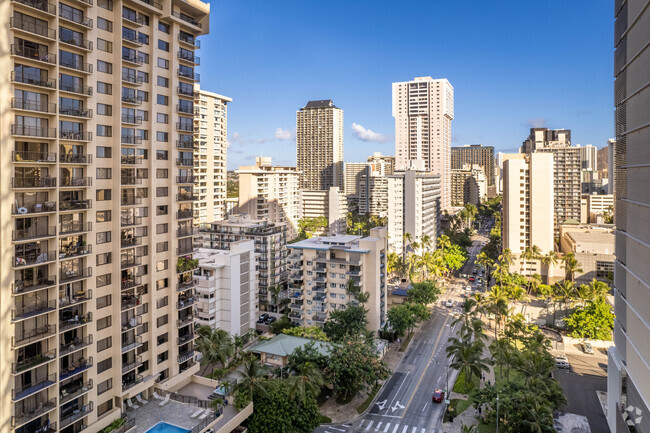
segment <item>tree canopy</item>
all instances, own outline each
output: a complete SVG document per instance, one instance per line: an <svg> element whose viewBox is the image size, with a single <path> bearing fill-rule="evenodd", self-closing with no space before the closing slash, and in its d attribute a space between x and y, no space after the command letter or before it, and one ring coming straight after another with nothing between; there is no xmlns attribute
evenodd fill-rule
<svg viewBox="0 0 650 433"><path fill-rule="evenodd" d="M565 321L568 327L572 337L601 340L611 340L611 335L614 324L614 316L608 303L603 300L598 300L588 304L587 306L576 309L573 314L566 318Z"/></svg>

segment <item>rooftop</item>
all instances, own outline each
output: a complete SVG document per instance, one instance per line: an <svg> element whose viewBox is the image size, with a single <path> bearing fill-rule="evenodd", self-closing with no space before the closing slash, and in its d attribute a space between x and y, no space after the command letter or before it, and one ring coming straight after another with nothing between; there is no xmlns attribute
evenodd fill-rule
<svg viewBox="0 0 650 433"><path fill-rule="evenodd" d="M296 348L304 346L309 343L314 343L315 348L319 351L319 353L326 356L329 355L330 347L330 343L299 337L282 334L278 334L269 340L260 342L248 350L254 353L264 353L284 357L293 353Z"/></svg>
<svg viewBox="0 0 650 433"><path fill-rule="evenodd" d="M370 250L359 248L359 242L362 238L361 236L353 235L334 235L336 236L320 237L314 237L307 239L288 245L289 248L312 249L322 250L337 249L345 249L346 251L353 252L366 253Z"/></svg>
<svg viewBox="0 0 650 433"><path fill-rule="evenodd" d="M589 230L571 231L570 229L565 231L565 235L571 239L575 245L576 252L584 253L603 254L613 254L614 252L615 234L610 230Z"/></svg>
<svg viewBox="0 0 650 433"><path fill-rule="evenodd" d="M332 100L328 99L329 100L322 100L308 101L308 102L303 109L324 108L339 108L334 105Z"/></svg>

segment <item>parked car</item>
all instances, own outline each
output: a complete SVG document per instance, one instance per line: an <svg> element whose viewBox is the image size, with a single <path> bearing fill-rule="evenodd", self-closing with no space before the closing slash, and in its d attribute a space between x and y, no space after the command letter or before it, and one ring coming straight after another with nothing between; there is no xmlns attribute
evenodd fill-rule
<svg viewBox="0 0 650 433"><path fill-rule="evenodd" d="M556 361L555 363L555 367L559 369L566 369L566 370L570 369L570 364L567 362Z"/></svg>
<svg viewBox="0 0 650 433"><path fill-rule="evenodd" d="M265 323L269 316L269 315L265 313L259 316L257 323Z"/></svg>
<svg viewBox="0 0 650 433"><path fill-rule="evenodd" d="M592 346L591 343L587 342L583 342L582 345L583 352L586 354L594 354L594 351Z"/></svg>
<svg viewBox="0 0 650 433"><path fill-rule="evenodd" d="M469 279L470 282L474 282L475 280L476 279L472 276L470 276Z"/></svg>
<svg viewBox="0 0 650 433"><path fill-rule="evenodd" d="M450 307L449 308L453 307L454 303L454 301L450 299L446 301L446 307Z"/></svg>
<svg viewBox="0 0 650 433"><path fill-rule="evenodd" d="M274 323L277 319L277 318L273 316L269 316L266 320L265 322L268 324Z"/></svg>
<svg viewBox="0 0 650 433"><path fill-rule="evenodd" d="M555 356L555 362L561 362L568 363L568 358L564 355L557 355L559 356Z"/></svg>
<svg viewBox="0 0 650 433"><path fill-rule="evenodd" d="M436 389L433 394L432 397L432 402L437 403L441 403L444 401L445 393L440 389Z"/></svg>

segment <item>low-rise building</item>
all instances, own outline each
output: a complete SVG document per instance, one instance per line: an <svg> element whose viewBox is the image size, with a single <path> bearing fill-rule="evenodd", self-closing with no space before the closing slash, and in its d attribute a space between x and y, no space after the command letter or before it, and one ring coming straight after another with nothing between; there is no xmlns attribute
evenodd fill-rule
<svg viewBox="0 0 650 433"><path fill-rule="evenodd" d="M250 239L254 240L254 247L258 276L256 289L259 297L259 309L263 311L278 312L280 303L286 296L286 292L288 273L287 252L286 248L287 222L275 224L262 220L254 220L249 215L241 214L230 216L225 220L203 225L199 229L201 247L222 250L230 250L230 245L241 240ZM281 288L275 293L275 287Z"/></svg>
<svg viewBox="0 0 650 433"><path fill-rule="evenodd" d="M601 224L605 223L604 219L606 214L613 215L614 197L612 194L590 194L588 195L582 195L585 200L586 218L581 218L581 222L584 220L589 223Z"/></svg>
<svg viewBox="0 0 650 433"><path fill-rule="evenodd" d="M325 237L315 237L297 242L286 246L290 249L291 273L289 279L290 315L293 322L302 326L323 325L331 312L343 309L354 300L346 291L347 280L353 280L362 291L370 295L365 307L368 311L368 330L377 331L383 327L386 321L387 306L386 265L387 241L387 231L385 227L377 227L370 230L370 235L364 238L360 236L344 235Z"/></svg>
<svg viewBox="0 0 650 433"><path fill-rule="evenodd" d="M574 276L576 284L587 284L594 278L601 281L609 282L613 278L614 266L614 248L615 237L612 225L574 224L562 224L560 228L560 249L563 254L573 253L582 271Z"/></svg>
<svg viewBox="0 0 650 433"><path fill-rule="evenodd" d="M324 356L328 356L331 349L331 343L283 334L280 334L273 337L269 340L259 342L248 351L260 355L260 363L277 367L286 367L289 361L289 357L296 349L301 348L309 344L313 344L317 351Z"/></svg>
<svg viewBox="0 0 650 433"><path fill-rule="evenodd" d="M228 244L230 249L216 249L200 248L195 251L194 258L199 260L199 267L194 273L197 301L195 311L197 324L206 325L214 329L222 329L233 335L243 335L251 329L255 329L257 317L257 273L255 263L254 240L242 240Z"/></svg>

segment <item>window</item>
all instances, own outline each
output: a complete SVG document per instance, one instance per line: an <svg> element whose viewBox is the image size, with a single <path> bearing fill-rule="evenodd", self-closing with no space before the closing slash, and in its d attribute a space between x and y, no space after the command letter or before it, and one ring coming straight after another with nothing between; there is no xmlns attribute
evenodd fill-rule
<svg viewBox="0 0 650 433"><path fill-rule="evenodd" d="M109 273L110 274L98 275L96 278L96 287L98 288L106 286L110 284L111 284L111 274Z"/></svg>
<svg viewBox="0 0 650 433"><path fill-rule="evenodd" d="M168 169L157 169L156 172L156 178L160 179L164 179L168 178Z"/></svg>
<svg viewBox="0 0 650 433"><path fill-rule="evenodd" d="M112 261L112 257L111 252L105 252L107 253L103 253L97 254L96 259L97 266L105 265L106 264L110 264Z"/></svg>
<svg viewBox="0 0 650 433"><path fill-rule="evenodd" d="M112 177L112 169L110 168L97 168L96 171L96 178L100 180L104 180L113 178Z"/></svg>
<svg viewBox="0 0 650 433"><path fill-rule="evenodd" d="M165 132L158 131L156 134L156 140L159 142L168 142L168 134L169 133Z"/></svg>
<svg viewBox="0 0 650 433"><path fill-rule="evenodd" d="M113 304L112 303L111 295L107 295L99 297L98 297L96 302L97 308L97 309L101 309L109 306Z"/></svg>
<svg viewBox="0 0 650 433"><path fill-rule="evenodd" d="M162 22L159 22L158 25L158 30L164 33L169 34L170 32L170 25Z"/></svg>
<svg viewBox="0 0 650 433"><path fill-rule="evenodd" d="M167 223L163 223L161 224L157 224L156 229L156 233L159 234L163 234L168 232L168 225Z"/></svg>
<svg viewBox="0 0 650 433"><path fill-rule="evenodd" d="M166 114L161 113L157 113L157 123L166 124L168 123L168 115ZM165 98L167 98L166 96Z"/></svg>
<svg viewBox="0 0 650 433"><path fill-rule="evenodd" d="M100 72L106 73L108 74L112 74L112 63L106 62L99 60L97 62L97 70Z"/></svg>
<svg viewBox="0 0 650 433"><path fill-rule="evenodd" d="M169 52L169 43L159 39L158 42L158 49L162 50L163 51Z"/></svg>
<svg viewBox="0 0 650 433"><path fill-rule="evenodd" d="M112 347L112 337L109 336L109 337L102 339L97 342L97 351L98 353L111 347Z"/></svg>
<svg viewBox="0 0 650 433"><path fill-rule="evenodd" d="M99 103L97 105L97 114L99 115L108 116L112 116L112 105L111 105Z"/></svg>
<svg viewBox="0 0 650 433"><path fill-rule="evenodd" d="M162 271L168 269L168 260L160 260L162 261L157 261L156 266L156 271Z"/></svg>
<svg viewBox="0 0 650 433"><path fill-rule="evenodd" d="M145 64L149 64L149 54L138 51L137 53L137 57Z"/></svg>
<svg viewBox="0 0 650 433"><path fill-rule="evenodd" d="M165 315L157 318L157 327L160 327L166 325L168 322L168 316L166 313Z"/></svg>
<svg viewBox="0 0 650 433"><path fill-rule="evenodd" d="M156 190L156 197L167 197L168 195L168 188L166 187L157 187Z"/></svg>
<svg viewBox="0 0 650 433"><path fill-rule="evenodd" d="M111 158L112 156L112 149L111 147L101 146L97 146L97 158Z"/></svg>
<svg viewBox="0 0 650 433"><path fill-rule="evenodd" d="M108 32L112 32L113 30L113 25L112 21L99 17L97 17L97 27Z"/></svg>
<svg viewBox="0 0 650 433"><path fill-rule="evenodd" d="M156 290L161 290L168 287L168 280L166 277L165 279L157 280L156 283Z"/></svg>
<svg viewBox="0 0 650 433"><path fill-rule="evenodd" d="M113 409L113 401L110 397L107 401L102 403L97 406L97 416L100 417Z"/></svg>
<svg viewBox="0 0 650 433"><path fill-rule="evenodd" d="M157 337L157 344L160 345L164 344L164 343L168 342L168 333L165 333Z"/></svg>
<svg viewBox="0 0 650 433"><path fill-rule="evenodd" d="M112 86L111 84L98 81L97 84L97 92L101 94L113 95L112 94Z"/></svg>
<svg viewBox="0 0 650 433"><path fill-rule="evenodd" d="M97 201L106 201L111 200L112 193L112 189L97 189L96 192Z"/></svg>
<svg viewBox="0 0 650 433"><path fill-rule="evenodd" d="M167 106L168 104L168 98L167 96L158 94L157 97L157 104L159 105L163 105Z"/></svg>
<svg viewBox="0 0 650 433"><path fill-rule="evenodd" d="M97 46L98 50L104 51L107 52L112 53L113 49L113 47L112 42L99 38L97 40Z"/></svg>
<svg viewBox="0 0 650 433"><path fill-rule="evenodd" d="M168 251L168 242L161 242L156 244L156 252L159 253L165 252Z"/></svg>
<svg viewBox="0 0 650 433"><path fill-rule="evenodd" d="M168 158L168 151L162 150L156 150L156 159L159 160L167 160Z"/></svg>
<svg viewBox="0 0 650 433"><path fill-rule="evenodd" d="M106 137L111 137L112 135L112 126L98 124L97 127L97 136Z"/></svg>
<svg viewBox="0 0 650 433"><path fill-rule="evenodd" d="M159 364L167 360L168 358L168 351L164 351L166 352L163 352L157 356L157 363Z"/></svg>
<svg viewBox="0 0 650 433"><path fill-rule="evenodd" d="M99 331L111 326L112 322L112 316L108 316L104 317L97 320L96 323L97 327L97 331Z"/></svg>
<svg viewBox="0 0 650 433"><path fill-rule="evenodd" d="M113 1L111 0L98 0L97 4L100 7L108 10L111 11L113 10Z"/></svg>
<svg viewBox="0 0 650 433"><path fill-rule="evenodd" d="M98 361L97 368L97 374L99 374L111 368L112 368L112 357L110 357L106 359L99 362Z"/></svg>
<svg viewBox="0 0 650 433"><path fill-rule="evenodd" d="M169 69L169 61L165 59L161 58L157 58L157 66L163 69Z"/></svg>
<svg viewBox="0 0 650 433"><path fill-rule="evenodd" d="M101 244L111 242L111 238L112 232L110 231L106 231L104 232L100 232L96 233L96 242L97 244Z"/></svg>
<svg viewBox="0 0 650 433"><path fill-rule="evenodd" d="M110 378L105 381L98 384L97 387L97 395L100 395L106 392L111 389L112 389L112 378Z"/></svg>
<svg viewBox="0 0 650 433"><path fill-rule="evenodd" d="M136 115L137 117L141 117L143 121L148 121L148 111L144 110L136 110Z"/></svg>

